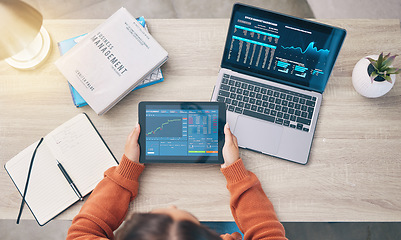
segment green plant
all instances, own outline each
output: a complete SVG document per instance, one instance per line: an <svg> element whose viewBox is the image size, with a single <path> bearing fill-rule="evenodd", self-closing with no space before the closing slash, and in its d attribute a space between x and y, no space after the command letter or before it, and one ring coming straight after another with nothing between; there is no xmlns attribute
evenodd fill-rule
<svg viewBox="0 0 401 240"><path fill-rule="evenodd" d="M395 55L391 56L390 53L384 56L383 51L379 56L377 60L368 57L367 59L371 62L368 68L368 74L370 75L372 82L375 81L383 81L385 80L391 83L392 83L392 80L390 76L392 74L400 74L401 70L400 68L395 68L391 66L394 60L397 55Z"/></svg>

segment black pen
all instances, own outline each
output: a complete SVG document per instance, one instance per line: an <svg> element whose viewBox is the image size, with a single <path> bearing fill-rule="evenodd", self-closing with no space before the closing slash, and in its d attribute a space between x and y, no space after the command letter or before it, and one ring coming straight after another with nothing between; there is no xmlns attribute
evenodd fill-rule
<svg viewBox="0 0 401 240"><path fill-rule="evenodd" d="M64 168L60 162L56 159L57 163L57 165L70 185L71 186L73 190L79 198L82 202L83 201L83 197L74 183Z"/></svg>

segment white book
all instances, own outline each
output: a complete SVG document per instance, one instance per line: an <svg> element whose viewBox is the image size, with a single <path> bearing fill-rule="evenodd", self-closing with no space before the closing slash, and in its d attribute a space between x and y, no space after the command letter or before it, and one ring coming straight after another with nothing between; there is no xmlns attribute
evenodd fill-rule
<svg viewBox="0 0 401 240"><path fill-rule="evenodd" d="M75 46L59 59L56 61L56 65L69 82L86 101L91 108L99 115L104 114L130 92L145 78L157 68L161 66L168 58L168 53L145 29L125 8L121 8L103 23L96 28L86 36Z"/></svg>
<svg viewBox="0 0 401 240"><path fill-rule="evenodd" d="M86 114L80 114L61 125L44 137L44 140L38 148L34 159L26 194L25 201L38 223L42 226L80 199L74 191L65 177L57 165L59 161L62 165L76 186L80 193L84 196L91 192L95 187L103 178L104 172L109 168L118 164L115 158L89 119ZM21 195L24 193L28 172L31 161L32 155L38 143L37 141L15 156L5 164L5 168Z"/></svg>

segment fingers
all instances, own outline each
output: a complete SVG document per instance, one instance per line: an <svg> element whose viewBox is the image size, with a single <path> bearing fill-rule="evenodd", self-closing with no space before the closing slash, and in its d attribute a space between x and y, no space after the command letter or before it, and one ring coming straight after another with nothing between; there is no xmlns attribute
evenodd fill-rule
<svg viewBox="0 0 401 240"><path fill-rule="evenodd" d="M224 128L225 138L225 142L229 144L234 144L237 148L238 146L237 138L231 133L230 127L228 123L226 123Z"/></svg>
<svg viewBox="0 0 401 240"><path fill-rule="evenodd" d="M133 133L132 137L136 140L138 140L140 132L140 127L139 123L137 123L134 130L133 129Z"/></svg>

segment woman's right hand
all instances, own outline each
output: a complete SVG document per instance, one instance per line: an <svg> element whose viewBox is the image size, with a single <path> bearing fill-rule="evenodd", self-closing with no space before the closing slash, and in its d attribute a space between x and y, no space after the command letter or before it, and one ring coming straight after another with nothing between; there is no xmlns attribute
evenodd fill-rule
<svg viewBox="0 0 401 240"><path fill-rule="evenodd" d="M224 128L225 138L225 143L223 147L223 152L224 164L221 165L222 169L227 167L239 159L239 151L237 139L231 132L230 128L228 123L227 122Z"/></svg>

